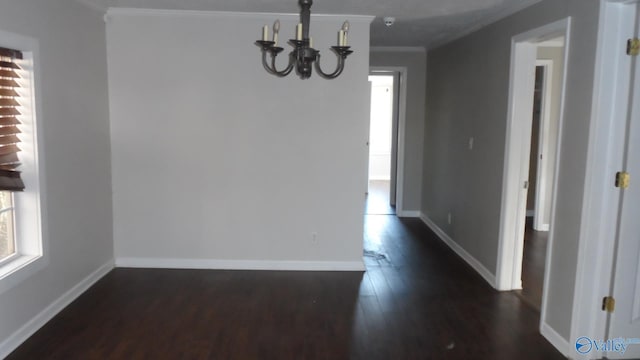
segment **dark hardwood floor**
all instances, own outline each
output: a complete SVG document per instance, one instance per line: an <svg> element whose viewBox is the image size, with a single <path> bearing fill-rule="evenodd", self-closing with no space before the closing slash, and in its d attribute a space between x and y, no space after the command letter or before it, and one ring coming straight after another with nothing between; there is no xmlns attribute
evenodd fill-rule
<svg viewBox="0 0 640 360"><path fill-rule="evenodd" d="M365 259L368 272L297 272L115 269L93 286L10 355L9 359L370 359L564 359L538 332L539 313L513 293L500 293L494 290L443 244L418 220L400 220L394 216L368 216L366 220Z"/></svg>
<svg viewBox="0 0 640 360"><path fill-rule="evenodd" d="M536 231L533 228L533 217L527 217L524 239L523 265L522 272L522 290L517 292L525 301L539 311L541 307L546 255L548 239L548 232Z"/></svg>

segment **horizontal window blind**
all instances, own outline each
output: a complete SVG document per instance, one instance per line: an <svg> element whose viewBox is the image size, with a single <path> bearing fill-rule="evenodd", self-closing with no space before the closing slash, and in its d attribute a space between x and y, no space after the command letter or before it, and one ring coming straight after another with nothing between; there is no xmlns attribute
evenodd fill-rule
<svg viewBox="0 0 640 360"><path fill-rule="evenodd" d="M24 58L22 52L16 50L0 47L0 190L16 191L20 191L24 190L24 184L21 178L19 169L17 170L20 165L19 157L20 147L20 139L18 135L21 132L19 127L20 123L19 116L21 115L20 102L20 67L15 60Z"/></svg>

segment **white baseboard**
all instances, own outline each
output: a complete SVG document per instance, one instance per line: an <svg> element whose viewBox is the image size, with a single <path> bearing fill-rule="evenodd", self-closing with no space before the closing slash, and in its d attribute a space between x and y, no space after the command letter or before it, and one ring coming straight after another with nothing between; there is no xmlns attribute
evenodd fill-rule
<svg viewBox="0 0 640 360"><path fill-rule="evenodd" d="M111 260L99 268L81 281L53 302L0 344L0 360L7 356L32 335L62 310L94 284L114 268L114 262Z"/></svg>
<svg viewBox="0 0 640 360"><path fill-rule="evenodd" d="M420 218L421 216L421 212L419 211L398 211L396 215L399 217L408 218Z"/></svg>
<svg viewBox="0 0 640 360"><path fill-rule="evenodd" d="M565 339L547 324L543 323L540 327L540 331L544 338L550 342L560 353L566 357L570 358L570 350L571 348L568 341Z"/></svg>
<svg viewBox="0 0 640 360"><path fill-rule="evenodd" d="M496 280L495 275L490 272L486 267L452 239L430 219L425 214L421 214L420 217L423 222L447 245L459 256L466 262L478 273L483 277L486 282L490 284L494 288L496 288Z"/></svg>
<svg viewBox="0 0 640 360"><path fill-rule="evenodd" d="M116 259L115 263L116 267L147 268L191 269L239 270L265 270L288 271L365 271L365 266L363 260L355 261L279 261L257 260L226 260L204 259L182 259L160 258L136 258L122 257Z"/></svg>

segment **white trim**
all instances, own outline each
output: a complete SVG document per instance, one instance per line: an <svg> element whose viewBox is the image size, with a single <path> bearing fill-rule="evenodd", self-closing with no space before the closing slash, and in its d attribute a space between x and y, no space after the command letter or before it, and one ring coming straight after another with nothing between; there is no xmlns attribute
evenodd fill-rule
<svg viewBox="0 0 640 360"><path fill-rule="evenodd" d="M262 19L276 17L286 20L299 20L300 15L292 13L240 12L211 11L189 10L167 9L122 8L117 7L109 7L105 15L105 20L109 21L110 16L155 16L159 17L170 16L205 17L257 19ZM370 24L376 16L341 14L312 14L311 19L334 19L342 21L346 18L351 22Z"/></svg>
<svg viewBox="0 0 640 360"><path fill-rule="evenodd" d="M557 39L552 39L542 42L538 44L541 47L563 47L565 46L565 42L564 38L555 38Z"/></svg>
<svg viewBox="0 0 640 360"><path fill-rule="evenodd" d="M542 92L541 115L539 120L538 151L537 158L536 181L534 219L533 228L538 231L545 231L544 228L548 231L549 223L545 223L544 215L546 211L547 205L546 197L549 190L547 184L553 182L548 177L548 161L556 160L554 155L553 158L549 148L549 139L551 120L552 85L554 74L553 60L548 60L536 59L536 66L542 66L544 69L544 75ZM563 45L566 42L562 41ZM542 160L539 156L542 155Z"/></svg>
<svg viewBox="0 0 640 360"><path fill-rule="evenodd" d="M460 257L468 264L490 285L494 288L496 288L496 281L495 277L481 262L476 259L450 237L430 219L426 214L422 213L420 218L436 235Z"/></svg>
<svg viewBox="0 0 640 360"><path fill-rule="evenodd" d="M397 212L397 216L399 217L406 218L421 218L422 215L420 211L400 211L402 212Z"/></svg>
<svg viewBox="0 0 640 360"><path fill-rule="evenodd" d="M570 358L571 350L572 348L567 340L565 339L552 328L546 324L540 324L540 331L541 335L553 345L560 353L566 357Z"/></svg>
<svg viewBox="0 0 640 360"><path fill-rule="evenodd" d="M399 87L398 122L397 156L396 167L396 213L401 214L405 212L404 207L404 190L405 168L406 127L407 88L408 68L401 66L371 66L369 70L369 74L378 71L396 72L400 74Z"/></svg>
<svg viewBox="0 0 640 360"><path fill-rule="evenodd" d="M497 286L499 290L512 290L520 288L520 279L523 245L527 190L523 185L528 179L528 166L523 165L529 163L527 156L530 150L531 128L531 115L533 107L533 92L536 46L515 37L512 39L509 101L505 147L505 157L503 173L503 183L497 269Z"/></svg>
<svg viewBox="0 0 640 360"><path fill-rule="evenodd" d="M12 334L0 344L0 359L7 356L32 335L72 302L104 276L112 270L114 266L113 260L110 260L74 286L40 312L19 329Z"/></svg>
<svg viewBox="0 0 640 360"><path fill-rule="evenodd" d="M394 46L374 46L370 47L370 52L400 52L409 53L407 52L414 53L426 53L426 48L424 47L414 47L406 46L408 47Z"/></svg>
<svg viewBox="0 0 640 360"><path fill-rule="evenodd" d="M584 196L582 211L571 328L571 340L583 336L606 339L607 319L606 312L594 311L600 307L602 297L608 294L611 288L615 235L617 227L619 192L611 186L613 174L621 169L624 150L622 145L624 137L629 87L624 79L629 76L630 58L625 55L626 38L633 33L636 12L628 10L628 6L636 6L636 2L601 1L592 108L591 113Z"/></svg>
<svg viewBox="0 0 640 360"><path fill-rule="evenodd" d="M152 258L143 258L121 257L115 260L116 267L141 268L193 269L228 270L264 270L287 271L365 271L366 269L363 261L289 261L267 260L228 260L206 259Z"/></svg>

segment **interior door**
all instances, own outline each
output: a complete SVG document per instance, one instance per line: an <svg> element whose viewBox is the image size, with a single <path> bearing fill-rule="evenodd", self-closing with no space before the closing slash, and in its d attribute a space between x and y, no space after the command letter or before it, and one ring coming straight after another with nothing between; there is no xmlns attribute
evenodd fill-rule
<svg viewBox="0 0 640 360"><path fill-rule="evenodd" d="M626 170L631 176L631 181L629 187L621 190L621 200L617 239L617 253L614 270L613 296L615 300L615 309L609 320L608 339L628 342L624 352L614 350L607 352L607 357L611 359L635 359L640 358L640 67L639 58L635 57L631 70L632 88L631 103L627 129L625 164Z"/></svg>

